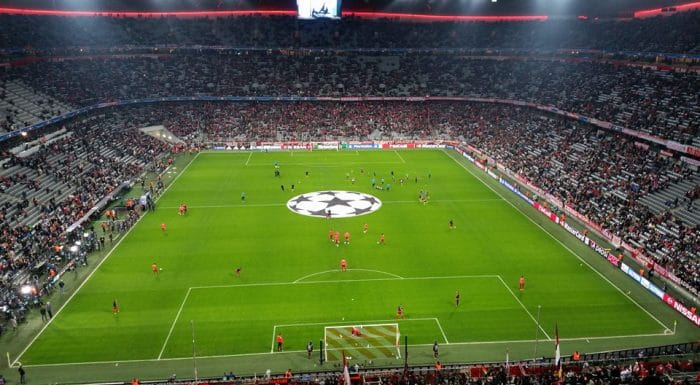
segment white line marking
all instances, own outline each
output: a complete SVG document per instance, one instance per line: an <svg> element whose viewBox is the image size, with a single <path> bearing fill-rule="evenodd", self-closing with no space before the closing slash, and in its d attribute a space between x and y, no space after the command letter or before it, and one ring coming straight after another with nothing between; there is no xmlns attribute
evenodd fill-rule
<svg viewBox="0 0 700 385"><path fill-rule="evenodd" d="M443 328L438 318L433 318L433 319L437 324L438 327L440 331L441 332L446 344L450 344L447 338Z"/></svg>
<svg viewBox="0 0 700 385"><path fill-rule="evenodd" d="M501 194L480 178L462 163L445 151L444 149L443 151L446 155L469 172L469 173L503 199L522 214L527 219L538 227L583 263L587 265L590 269L596 273L618 291L643 311L650 317L662 326L666 331L671 329L667 326L616 285L571 249L542 226L531 218L523 211L518 207L508 200Z"/></svg>
<svg viewBox="0 0 700 385"><path fill-rule="evenodd" d="M246 161L245 166L248 166L253 153L254 152L250 152L250 153Z"/></svg>
<svg viewBox="0 0 700 385"><path fill-rule="evenodd" d="M44 364L32 364L22 365L25 367L50 367L61 366L84 365L102 365L107 364L112 366L116 363L140 363L147 362L192 360L191 356L189 357L183 357L163 358L162 360L154 359L130 360L101 361L87 362L60 363ZM211 359L256 356L265 355L269 356L283 354L292 354L305 353L305 350L298 350L294 351L287 351L271 353L267 352L247 353L243 353L224 355L215 355L196 357L199 359ZM661 333L656 334L646 334L622 336L592 337L560 338L560 341L576 341L590 339L620 339L646 337L668 337L672 335ZM535 343L535 340L511 340L509 341L482 341L460 342L452 342L448 345L469 345L512 344ZM432 344L409 344L409 347L413 347L432 346ZM338 350L334 348L325 350Z"/></svg>
<svg viewBox="0 0 700 385"><path fill-rule="evenodd" d="M404 279L401 276L391 273L378 270L366 269L347 269L347 271L356 271L373 272L388 275L398 279ZM329 270L313 273L302 277L292 282L297 283L311 277L328 273L337 272L341 271L337 269L335 270Z"/></svg>
<svg viewBox="0 0 700 385"><path fill-rule="evenodd" d="M265 207L286 206L286 203L260 203L256 204L241 204L219 205L188 206L188 208L197 209L207 209L228 208L261 207ZM481 202L501 202L505 200L499 198L490 198L484 199L440 200L431 200L431 203L439 202L448 203L458 203ZM417 204L421 203L417 200L395 200L391 201L382 201L383 204L409 204L413 203ZM179 206L162 206L161 209L172 209L179 208Z"/></svg>
<svg viewBox="0 0 700 385"><path fill-rule="evenodd" d="M209 209L230 208L234 208L257 207L265 207L286 206L286 203L260 203L256 204L242 204L220 205L214 205L192 206L188 206L188 209ZM165 206L159 208L163 209L174 209L180 206Z"/></svg>
<svg viewBox="0 0 700 385"><path fill-rule="evenodd" d="M277 325L274 325L273 328L272 337L271 348L270 353L274 353L275 339L276 335L276 331Z"/></svg>
<svg viewBox="0 0 700 385"><path fill-rule="evenodd" d="M515 294L502 278L499 274L498 278L499 280L507 290L520 305L523 309L538 327L544 334L547 338L547 339L551 341L552 339L537 320L530 312L522 302Z"/></svg>
<svg viewBox="0 0 700 385"><path fill-rule="evenodd" d="M398 151L394 150L394 152L399 158L400 160L401 158L402 163L404 163L405 165L406 162L402 156L400 155Z"/></svg>
<svg viewBox="0 0 700 385"><path fill-rule="evenodd" d="M111 255L120 244L130 233L146 215L141 215L137 220L117 242L108 253L89 274L85 279L58 310L32 339L28 345L24 348L13 362L11 366L14 366L30 347L68 304L89 280L100 267ZM187 169L198 157L201 153L197 153L165 189L161 195L157 197L155 202L157 202L169 189Z"/></svg>
<svg viewBox="0 0 700 385"><path fill-rule="evenodd" d="M310 168L334 168L347 167L347 165L356 165L379 164L402 164L405 162L391 161L371 161L369 162L344 162L340 164L333 165L335 164L320 165L316 163L308 162L310 163L292 163L280 162L280 167L289 166L304 166ZM247 166L254 167L258 166L261 167L269 167L273 164L264 163L252 163Z"/></svg>
<svg viewBox="0 0 700 385"><path fill-rule="evenodd" d="M165 340L158 356L158 360L160 360L161 359L170 337L171 337L173 331L182 311L191 291L191 288L188 288L188 289L185 296L173 321L167 336Z"/></svg>
<svg viewBox="0 0 700 385"><path fill-rule="evenodd" d="M222 285L200 286L191 287L190 289L210 289L223 288L246 287L269 286L301 285L314 284L336 284L346 282L359 282L382 281L409 280L425 280L448 279L467 279L477 278L481 279L492 278L498 278L498 275L462 275L460 276L446 276L422 277L378 278L358 279L354 279L330 281L310 281L288 282L276 282L258 283L242 284Z"/></svg>
<svg viewBox="0 0 700 385"><path fill-rule="evenodd" d="M409 319L396 319L374 320L362 320L340 321L316 322L275 325L276 328L291 327L309 326L330 325L323 328L338 328L346 326L354 325L365 326L370 326L366 323L380 323L384 322L386 323L390 322L395 323L400 322L423 321L432 321L436 318L411 318Z"/></svg>

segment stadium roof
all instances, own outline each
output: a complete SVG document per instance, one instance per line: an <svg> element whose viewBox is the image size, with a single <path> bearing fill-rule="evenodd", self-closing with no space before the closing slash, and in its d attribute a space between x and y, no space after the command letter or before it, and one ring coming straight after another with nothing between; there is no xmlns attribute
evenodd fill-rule
<svg viewBox="0 0 700 385"><path fill-rule="evenodd" d="M630 17L639 11L688 4L689 0L504 0L343 0L343 10L346 15L355 12L378 12L382 15L389 13L403 13L427 15L469 15L498 16L508 15L512 16L531 15L609 17ZM8 8L74 11L125 11L148 12L193 11L272 10L294 12L297 0L54 0L50 2L43 0L7 0L2 2L2 6ZM653 11L649 14L659 13ZM695 2L698 7L700 2Z"/></svg>

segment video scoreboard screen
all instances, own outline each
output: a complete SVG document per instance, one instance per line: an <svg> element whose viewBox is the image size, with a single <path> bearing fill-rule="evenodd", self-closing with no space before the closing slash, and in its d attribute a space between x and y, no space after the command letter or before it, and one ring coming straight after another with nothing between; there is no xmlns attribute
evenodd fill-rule
<svg viewBox="0 0 700 385"><path fill-rule="evenodd" d="M298 16L299 19L340 19L341 15L341 0L297 0Z"/></svg>

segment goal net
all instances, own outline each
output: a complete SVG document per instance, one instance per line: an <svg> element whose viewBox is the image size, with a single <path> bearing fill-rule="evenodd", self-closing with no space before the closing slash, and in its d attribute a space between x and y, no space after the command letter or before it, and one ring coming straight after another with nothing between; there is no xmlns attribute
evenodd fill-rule
<svg viewBox="0 0 700 385"><path fill-rule="evenodd" d="M332 361L342 360L343 351L349 360L370 360L378 358L401 358L399 342L400 338L399 323L387 323L383 324L362 324L354 325L330 326L324 327L325 360Z"/></svg>

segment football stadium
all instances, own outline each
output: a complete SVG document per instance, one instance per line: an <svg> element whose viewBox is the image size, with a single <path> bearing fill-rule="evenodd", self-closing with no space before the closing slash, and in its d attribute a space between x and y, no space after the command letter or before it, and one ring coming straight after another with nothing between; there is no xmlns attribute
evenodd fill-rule
<svg viewBox="0 0 700 385"><path fill-rule="evenodd" d="M0 359L0 384L220 384L224 385L507 384L700 384L700 206L700 3L669 0L519 0L410 1L270 0L131 1L123 0L9 0L0 4Z"/></svg>

